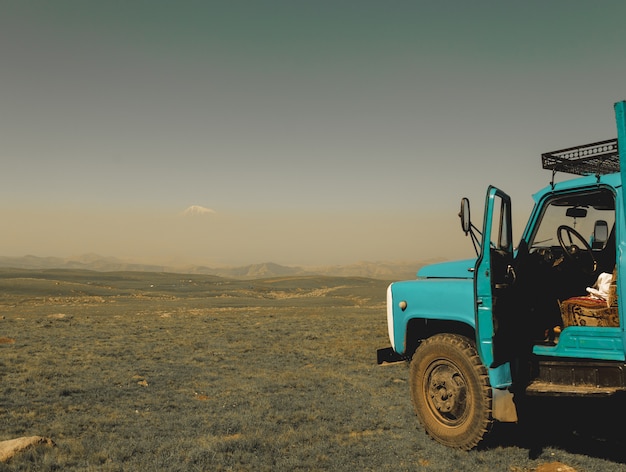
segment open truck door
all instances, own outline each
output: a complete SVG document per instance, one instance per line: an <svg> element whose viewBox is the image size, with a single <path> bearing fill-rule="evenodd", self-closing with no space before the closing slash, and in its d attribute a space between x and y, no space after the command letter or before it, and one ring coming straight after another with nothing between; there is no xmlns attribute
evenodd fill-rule
<svg viewBox="0 0 626 472"><path fill-rule="evenodd" d="M489 369L490 380L493 387L503 387L511 384L510 366L508 356L501 355L496 343L500 326L499 313L506 310L512 287L515 282L515 272L513 266L513 252L511 218L511 199L507 194L491 185L487 192L485 207L481 248L475 267L474 287L475 293L476 341L479 354L485 364Z"/></svg>

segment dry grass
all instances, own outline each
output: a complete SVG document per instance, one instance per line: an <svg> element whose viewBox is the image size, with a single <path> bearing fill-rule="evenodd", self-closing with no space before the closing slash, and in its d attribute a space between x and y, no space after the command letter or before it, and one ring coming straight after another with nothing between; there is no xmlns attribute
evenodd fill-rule
<svg viewBox="0 0 626 472"><path fill-rule="evenodd" d="M232 281L210 277L173 274L72 272L68 271L0 271L0 414L2 418L0 440L36 435L52 438L55 448L38 447L19 454L0 470L187 471L296 470L449 471L532 471L545 464L559 462L581 471L624 470L623 443L597 438L593 450L586 450L576 439L587 433L553 432L529 445L522 435L503 431L502 442L468 453L447 449L430 440L417 425L409 400L406 365L375 366L375 348L387 346L384 304L386 282L363 279L309 277L251 281Z"/></svg>

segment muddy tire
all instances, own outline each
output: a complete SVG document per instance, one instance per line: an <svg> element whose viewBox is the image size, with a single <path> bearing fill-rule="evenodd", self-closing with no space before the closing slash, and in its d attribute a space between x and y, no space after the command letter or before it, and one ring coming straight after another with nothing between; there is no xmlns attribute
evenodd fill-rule
<svg viewBox="0 0 626 472"><path fill-rule="evenodd" d="M423 341L416 351L412 359L410 369L410 387L413 406L420 422L428 434L439 442L447 446L467 450L476 447L491 429L492 423L492 401L487 369L483 366L473 342L462 336L450 334L439 334Z"/></svg>

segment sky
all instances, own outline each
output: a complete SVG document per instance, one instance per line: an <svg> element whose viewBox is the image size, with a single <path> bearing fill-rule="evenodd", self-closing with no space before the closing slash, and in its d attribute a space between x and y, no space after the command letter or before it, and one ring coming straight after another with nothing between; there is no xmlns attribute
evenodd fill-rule
<svg viewBox="0 0 626 472"><path fill-rule="evenodd" d="M457 215L461 197L470 197L475 223L481 223L486 187L493 183L512 197L516 238L520 235L533 203L531 195L550 182L551 172L541 169L540 153L616 137L613 104L626 98L626 2L564 0L511 2L498 0L398 1L257 0L189 1L0 0L0 256L29 255L67 257L91 253L139 262L224 266L269 262L305 266L354 263L360 261L415 261L473 256L471 241L462 234Z"/></svg>

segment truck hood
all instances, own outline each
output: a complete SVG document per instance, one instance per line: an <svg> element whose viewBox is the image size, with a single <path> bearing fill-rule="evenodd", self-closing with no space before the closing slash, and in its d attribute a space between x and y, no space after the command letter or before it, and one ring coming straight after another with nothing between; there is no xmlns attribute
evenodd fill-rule
<svg viewBox="0 0 626 472"><path fill-rule="evenodd" d="M417 273L418 278L444 278L467 279L473 278L473 269L476 263L476 259L466 259L464 260L452 261L434 264L422 267Z"/></svg>

